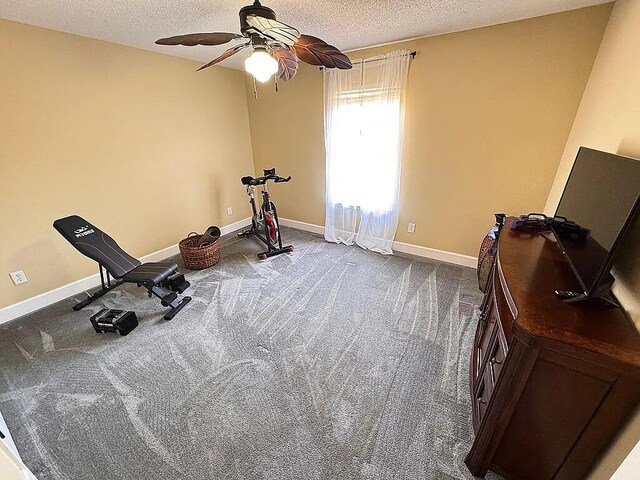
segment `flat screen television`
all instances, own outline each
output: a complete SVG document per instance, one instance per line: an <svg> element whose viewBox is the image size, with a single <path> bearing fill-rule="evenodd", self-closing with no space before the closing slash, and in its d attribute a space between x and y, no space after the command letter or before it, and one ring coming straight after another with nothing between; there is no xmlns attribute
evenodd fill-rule
<svg viewBox="0 0 640 480"><path fill-rule="evenodd" d="M581 290L577 292L555 291L567 301L574 301L607 297L613 281L610 271L613 265L614 255L625 233L637 218L640 210L640 161L630 158L581 147L578 152L571 172L555 214L552 231L578 280Z"/></svg>

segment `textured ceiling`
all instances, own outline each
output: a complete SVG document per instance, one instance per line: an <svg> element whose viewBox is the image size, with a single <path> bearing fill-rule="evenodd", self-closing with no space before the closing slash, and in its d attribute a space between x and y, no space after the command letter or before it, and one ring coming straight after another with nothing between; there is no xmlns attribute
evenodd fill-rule
<svg viewBox="0 0 640 480"><path fill-rule="evenodd" d="M598 4L607 3L611 0L376 0L328 0L310 1L288 0L264 0L263 4L275 10L278 19L297 28L302 32L319 37L343 50L349 50L411 38L445 33L498 24ZM167 47L153 45L157 38L186 33L218 31L239 32L238 10L253 0L1 0L0 5L0 18L7 19L116 43L206 62L213 59L228 47ZM221 64L233 68L240 68L247 53L243 52Z"/></svg>

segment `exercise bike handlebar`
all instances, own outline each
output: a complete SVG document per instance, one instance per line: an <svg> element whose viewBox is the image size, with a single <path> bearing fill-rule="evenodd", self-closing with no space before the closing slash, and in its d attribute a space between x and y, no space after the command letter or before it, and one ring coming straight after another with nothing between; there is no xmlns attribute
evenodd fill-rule
<svg viewBox="0 0 640 480"><path fill-rule="evenodd" d="M264 185L270 180L274 181L276 183L285 183L290 181L292 177L290 176L286 177L281 177L277 175L266 175L266 176L254 178L249 176L247 177L242 177L241 181L243 185L249 185L253 186Z"/></svg>
<svg viewBox="0 0 640 480"><path fill-rule="evenodd" d="M274 179L274 182L277 183L285 183L290 181L292 177L290 176L286 177L286 178L277 176L279 177Z"/></svg>

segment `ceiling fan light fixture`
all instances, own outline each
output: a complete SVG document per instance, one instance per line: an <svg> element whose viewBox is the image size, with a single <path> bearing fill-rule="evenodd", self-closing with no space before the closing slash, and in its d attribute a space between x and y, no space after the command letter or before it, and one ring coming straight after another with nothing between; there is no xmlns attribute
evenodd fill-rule
<svg viewBox="0 0 640 480"><path fill-rule="evenodd" d="M260 48L254 50L251 54L245 61L245 68L247 72L254 76L255 79L262 83L267 82L278 70L278 62L271 56L267 53L265 49Z"/></svg>

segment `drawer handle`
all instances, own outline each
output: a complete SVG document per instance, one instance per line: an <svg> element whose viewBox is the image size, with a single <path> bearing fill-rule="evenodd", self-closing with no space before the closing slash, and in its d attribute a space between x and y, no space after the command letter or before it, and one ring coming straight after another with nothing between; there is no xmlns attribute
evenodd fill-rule
<svg viewBox="0 0 640 480"><path fill-rule="evenodd" d="M503 363L501 361L497 361L495 357L494 357L490 359L490 363L493 365L499 365Z"/></svg>
<svg viewBox="0 0 640 480"><path fill-rule="evenodd" d="M482 403L480 404L486 405L487 403L481 398L483 397L477 397L477 402Z"/></svg>

